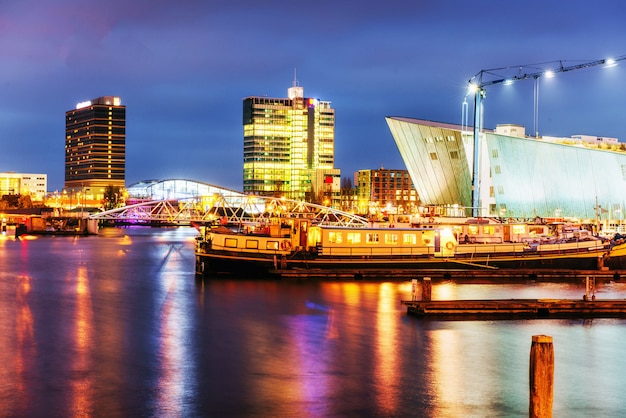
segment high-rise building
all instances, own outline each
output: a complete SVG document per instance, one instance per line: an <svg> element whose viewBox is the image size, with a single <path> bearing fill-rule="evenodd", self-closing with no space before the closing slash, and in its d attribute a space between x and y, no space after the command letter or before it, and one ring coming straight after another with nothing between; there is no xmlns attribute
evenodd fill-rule
<svg viewBox="0 0 626 418"><path fill-rule="evenodd" d="M125 187L126 133L126 107L122 105L119 97L105 96L77 104L75 109L66 112L65 171L65 189L69 191L80 192L96 199L103 194L107 186L120 187Z"/></svg>
<svg viewBox="0 0 626 418"><path fill-rule="evenodd" d="M297 200L305 200L319 203L335 201L339 195L339 170L334 168L334 136L335 112L328 101L304 97L304 90L294 81L293 87L288 88L288 98L248 97L243 100L244 153L243 160L243 193L270 196L279 196Z"/></svg>

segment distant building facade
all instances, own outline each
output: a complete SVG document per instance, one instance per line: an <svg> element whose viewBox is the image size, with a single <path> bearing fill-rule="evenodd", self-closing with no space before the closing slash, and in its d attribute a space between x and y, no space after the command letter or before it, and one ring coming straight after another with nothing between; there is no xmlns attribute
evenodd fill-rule
<svg viewBox="0 0 626 418"><path fill-rule="evenodd" d="M65 190L84 193L94 198L103 195L106 188L110 186L123 188L125 184L126 138L126 107L122 105L119 97L111 96L104 96L92 100L80 103L72 110L66 112L65 169Z"/></svg>
<svg viewBox="0 0 626 418"><path fill-rule="evenodd" d="M8 172L2 172L0 175L0 196L7 195L25 195L30 196L32 201L42 201L45 199L47 190L47 175L45 174L22 173Z"/></svg>
<svg viewBox="0 0 626 418"><path fill-rule="evenodd" d="M390 211L394 213L413 213L417 208L419 204L419 198L410 176L408 170L386 169L382 168L371 170L359 170L356 177L358 208L359 213L364 214L374 214L380 212Z"/></svg>
<svg viewBox="0 0 626 418"><path fill-rule="evenodd" d="M295 83L288 89L288 98L250 97L243 99L243 120L244 142L243 169L243 193L267 196L283 196L290 199L314 201L329 192L328 178L339 178L339 171L334 166L335 111L331 106L330 102L304 97L304 89ZM332 180L330 193L339 196L339 180Z"/></svg>

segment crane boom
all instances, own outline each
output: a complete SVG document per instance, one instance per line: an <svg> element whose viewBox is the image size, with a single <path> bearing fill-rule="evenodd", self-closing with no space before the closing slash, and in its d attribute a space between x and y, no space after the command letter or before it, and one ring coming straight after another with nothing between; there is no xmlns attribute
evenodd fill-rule
<svg viewBox="0 0 626 418"><path fill-rule="evenodd" d="M619 61L626 60L626 54L615 58L598 60L567 66L562 65L567 61L560 60L541 64L535 64L515 66L498 68L486 70L482 70L470 79L469 83L479 89L492 85L497 84L537 78L544 75L549 72L553 74L588 68L600 65L605 65L609 66L614 65ZM558 67L540 69L539 71L529 72L524 72L524 69L533 69L537 70L539 66L543 66L558 63ZM512 75L508 77L501 75L500 71L516 70L517 74Z"/></svg>
<svg viewBox="0 0 626 418"><path fill-rule="evenodd" d="M626 55L622 55L611 59L603 59L565 66L563 60L544 63L516 66L498 68L486 70L482 70L472 77L469 81L470 86L475 95L474 108L473 164L472 181L472 206L473 216L481 216L480 209L480 166L479 162L480 150L480 139L479 135L482 130L482 102L485 97L485 87L497 84L506 83L530 79L536 80L540 77L550 73L555 74L593 67L600 65L613 66L618 62L626 59ZM516 73L508 77L501 74L507 71L511 72L513 69ZM553 68L541 68L557 63L559 64Z"/></svg>

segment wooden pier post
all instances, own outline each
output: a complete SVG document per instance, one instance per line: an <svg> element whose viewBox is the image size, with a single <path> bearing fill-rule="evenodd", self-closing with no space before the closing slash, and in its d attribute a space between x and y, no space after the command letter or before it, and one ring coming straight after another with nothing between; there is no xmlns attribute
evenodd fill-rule
<svg viewBox="0 0 626 418"><path fill-rule="evenodd" d="M529 417L534 418L548 418L552 417L553 392L554 366L554 355L552 337L544 335L533 335L530 355L529 380L530 398L529 407Z"/></svg>
<svg viewBox="0 0 626 418"><path fill-rule="evenodd" d="M422 283L422 301L431 301L432 297L432 287L431 278L429 277L424 277Z"/></svg>
<svg viewBox="0 0 626 418"><path fill-rule="evenodd" d="M412 297L412 301L416 301L417 299L417 288L418 280L416 279L412 279L412 293L411 291Z"/></svg>
<svg viewBox="0 0 626 418"><path fill-rule="evenodd" d="M595 300L595 277L592 277L586 276L585 283L586 290L584 298L585 301L591 300Z"/></svg>

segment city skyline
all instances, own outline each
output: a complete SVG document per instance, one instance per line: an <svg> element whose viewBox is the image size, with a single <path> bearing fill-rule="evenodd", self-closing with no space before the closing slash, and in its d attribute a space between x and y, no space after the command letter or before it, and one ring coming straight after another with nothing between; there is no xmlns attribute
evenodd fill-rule
<svg viewBox="0 0 626 418"><path fill-rule="evenodd" d="M623 43L626 33L621 21L626 12L619 1L604 1L600 7L576 0L566 7L533 0L511 10L492 0L475 4L457 1L427 2L395 1L367 6L351 1L336 4L322 0L313 7L252 2L222 3L191 1L179 3L137 1L130 4L118 0L95 5L69 0L51 3L35 0L0 6L0 51L4 64L0 116L0 171L46 173L50 191L64 187L64 113L78 102L105 95L119 96L128 109L126 186L143 179L188 178L242 191L243 138L240 100L250 96L283 97L295 75L309 96L328 100L336 111L335 164L346 178L361 169L406 169L384 119L388 116L408 117L460 124L468 80L483 69L565 60L570 64L626 54ZM626 129L621 116L626 106L626 64L609 69L588 69L542 81L538 105L539 134L561 136L580 134L614 137L626 142ZM518 123L533 131L533 82L529 81L510 86L495 86L486 90L484 127L492 128L499 123Z"/></svg>

